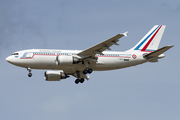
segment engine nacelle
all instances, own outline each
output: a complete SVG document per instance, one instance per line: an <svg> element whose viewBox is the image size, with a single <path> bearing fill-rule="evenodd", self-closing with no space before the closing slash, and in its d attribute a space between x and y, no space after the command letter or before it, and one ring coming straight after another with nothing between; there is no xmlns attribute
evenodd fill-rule
<svg viewBox="0 0 180 120"><path fill-rule="evenodd" d="M59 65L68 65L77 64L82 61L79 59L79 58L71 56L57 56L56 59L56 64Z"/></svg>
<svg viewBox="0 0 180 120"><path fill-rule="evenodd" d="M46 81L60 81L62 79L67 79L65 78L70 77L68 76L63 72L65 71L47 71L44 73L44 77Z"/></svg>

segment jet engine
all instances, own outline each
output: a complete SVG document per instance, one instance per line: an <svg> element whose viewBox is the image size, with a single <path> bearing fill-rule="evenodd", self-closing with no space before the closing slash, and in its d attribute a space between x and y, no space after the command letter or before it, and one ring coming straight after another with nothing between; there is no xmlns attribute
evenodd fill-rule
<svg viewBox="0 0 180 120"><path fill-rule="evenodd" d="M77 64L82 61L79 59L79 58L71 56L57 56L56 59L56 65L68 65Z"/></svg>
<svg viewBox="0 0 180 120"><path fill-rule="evenodd" d="M44 77L46 81L60 81L62 79L67 79L65 78L70 77L68 76L63 72L65 71L47 71L44 73Z"/></svg>

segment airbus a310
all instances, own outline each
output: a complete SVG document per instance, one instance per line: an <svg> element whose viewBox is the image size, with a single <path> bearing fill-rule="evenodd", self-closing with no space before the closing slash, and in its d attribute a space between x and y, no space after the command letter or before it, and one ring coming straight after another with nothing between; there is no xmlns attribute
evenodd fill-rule
<svg viewBox="0 0 180 120"><path fill-rule="evenodd" d="M109 48L113 45L120 45L117 43L122 36L127 36L127 32L121 34L117 34L117 35L94 46L82 51L76 50L64 50L42 49L36 49L24 50L15 52L10 56L6 58L6 62L7 61L12 64L17 66L26 68L29 72L28 76L30 77L32 76L31 69L43 69L52 70L44 72L45 80L48 81L59 81L67 78L71 75L77 78L75 81L76 84L84 82L84 79L89 80L89 76L86 74L90 74L94 71L102 71L118 69L129 67L148 62L158 62L158 59L165 57L164 52L174 46L172 45L163 47L159 49L158 48L160 42L164 31L166 26L164 25L155 25L134 47L126 51L122 52L116 51L118 52L104 51L107 50L112 50Z"/></svg>

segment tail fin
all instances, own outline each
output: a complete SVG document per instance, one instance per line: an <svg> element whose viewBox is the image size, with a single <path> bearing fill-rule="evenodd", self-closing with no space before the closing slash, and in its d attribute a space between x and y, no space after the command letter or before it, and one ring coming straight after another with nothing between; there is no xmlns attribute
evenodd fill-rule
<svg viewBox="0 0 180 120"><path fill-rule="evenodd" d="M138 50L144 52L151 52L157 50L162 37L164 31L166 26L164 25L155 25L140 41L131 49L129 50Z"/></svg>

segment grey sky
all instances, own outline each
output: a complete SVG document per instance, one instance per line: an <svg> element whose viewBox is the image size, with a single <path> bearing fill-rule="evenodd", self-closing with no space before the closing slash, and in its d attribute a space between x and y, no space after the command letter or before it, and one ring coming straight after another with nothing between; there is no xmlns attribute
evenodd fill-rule
<svg viewBox="0 0 180 120"><path fill-rule="evenodd" d="M176 0L154 0L148 1L140 0L136 1L124 0L100 0L96 1L90 0L65 0L12 0L0 0L0 44L1 61L0 102L0 119L5 120L44 120L55 119L70 120L75 119L98 120L102 119L107 120L111 119L116 120L171 120L169 119L180 120L180 93L179 60L180 58L178 54L179 50L180 6L180 1ZM19 50L36 48L61 49L78 49L82 50L90 47L119 33L129 31L128 37L121 38L119 42L120 46L113 46L111 50L119 51L123 51L133 47L155 24L160 24L167 25L161 42L160 47L167 45L176 45L165 53L166 57L162 59L157 63L148 63L133 67L118 70L102 72L95 72L91 75L90 80L78 85L74 83L74 77L58 82L46 82L43 77L45 70L32 70L33 78L28 78L26 69L14 66L6 62L5 58L14 52Z"/></svg>

